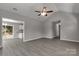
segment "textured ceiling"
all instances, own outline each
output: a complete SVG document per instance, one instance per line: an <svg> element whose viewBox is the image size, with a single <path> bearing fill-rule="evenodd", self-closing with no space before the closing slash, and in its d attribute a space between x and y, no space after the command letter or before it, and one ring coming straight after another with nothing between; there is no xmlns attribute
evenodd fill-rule
<svg viewBox="0 0 79 59"><path fill-rule="evenodd" d="M48 14L48 16L36 16L39 14L34 11L37 10L41 10L43 6L46 6L48 10L52 10L57 12L58 11L70 12L79 13L79 4L75 4L71 3L67 4L69 3L55 3L57 4L53 3L19 3L15 4L14 2L14 4L10 3L3 3L5 4L1 3L0 5L0 9L5 10L11 12L17 13L17 14L30 17L34 19L36 19L42 21L43 21L50 17L53 13ZM17 8L17 12L16 9L14 12L13 8Z"/></svg>

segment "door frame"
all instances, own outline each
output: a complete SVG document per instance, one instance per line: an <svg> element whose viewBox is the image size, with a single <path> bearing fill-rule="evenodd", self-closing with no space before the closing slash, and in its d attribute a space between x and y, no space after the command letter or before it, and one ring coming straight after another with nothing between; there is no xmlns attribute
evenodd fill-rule
<svg viewBox="0 0 79 59"><path fill-rule="evenodd" d="M26 41L25 40L25 22L22 20L23 21L19 20L14 20L20 22L22 25L23 23L23 35L22 33L23 37L22 42ZM6 17L2 17L2 22L3 24L3 19ZM13 20L15 19L7 18L5 19L9 19ZM13 33L14 31L14 26L12 25L10 26L13 26ZM14 32L13 35L14 37ZM0 31L2 32L2 30ZM3 25L2 24L2 26L3 26ZM2 35L3 35L4 34L2 34ZM3 40L3 39L2 38L2 40Z"/></svg>

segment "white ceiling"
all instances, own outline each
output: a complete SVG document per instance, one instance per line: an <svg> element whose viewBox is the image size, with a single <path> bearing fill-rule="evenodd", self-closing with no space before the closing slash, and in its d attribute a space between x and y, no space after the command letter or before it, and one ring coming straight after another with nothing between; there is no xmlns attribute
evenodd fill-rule
<svg viewBox="0 0 79 59"><path fill-rule="evenodd" d="M18 4L12 3L14 4L10 3L0 3L0 9L5 10L11 12L17 13L17 14L30 17L34 19L41 20L39 21L44 21L45 20L53 14L53 13L48 14L48 16L36 16L39 14L34 11L36 10L41 10L43 6L45 6L49 9L47 10L52 10L57 12L58 11L71 12L79 13L79 4L75 4L69 3L70 4L66 3L16 3ZM13 8L17 8L19 10L15 11L13 10Z"/></svg>

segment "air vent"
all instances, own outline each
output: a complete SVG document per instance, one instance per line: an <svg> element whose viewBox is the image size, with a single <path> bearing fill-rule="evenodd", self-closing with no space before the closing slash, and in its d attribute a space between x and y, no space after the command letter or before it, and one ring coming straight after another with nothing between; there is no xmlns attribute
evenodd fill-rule
<svg viewBox="0 0 79 59"><path fill-rule="evenodd" d="M17 8L13 8L14 11L18 11L18 9Z"/></svg>

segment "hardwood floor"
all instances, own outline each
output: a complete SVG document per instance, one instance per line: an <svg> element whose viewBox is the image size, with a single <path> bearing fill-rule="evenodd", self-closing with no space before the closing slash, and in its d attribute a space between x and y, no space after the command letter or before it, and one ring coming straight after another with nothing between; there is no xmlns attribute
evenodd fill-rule
<svg viewBox="0 0 79 59"><path fill-rule="evenodd" d="M0 47L0 56L2 56L2 49Z"/></svg>
<svg viewBox="0 0 79 59"><path fill-rule="evenodd" d="M58 39L40 39L27 42L23 43L21 39L10 39L12 40L7 40L3 42L3 46L2 53L3 56L74 56L77 55L75 56L79 55L79 43L72 42L62 41Z"/></svg>

